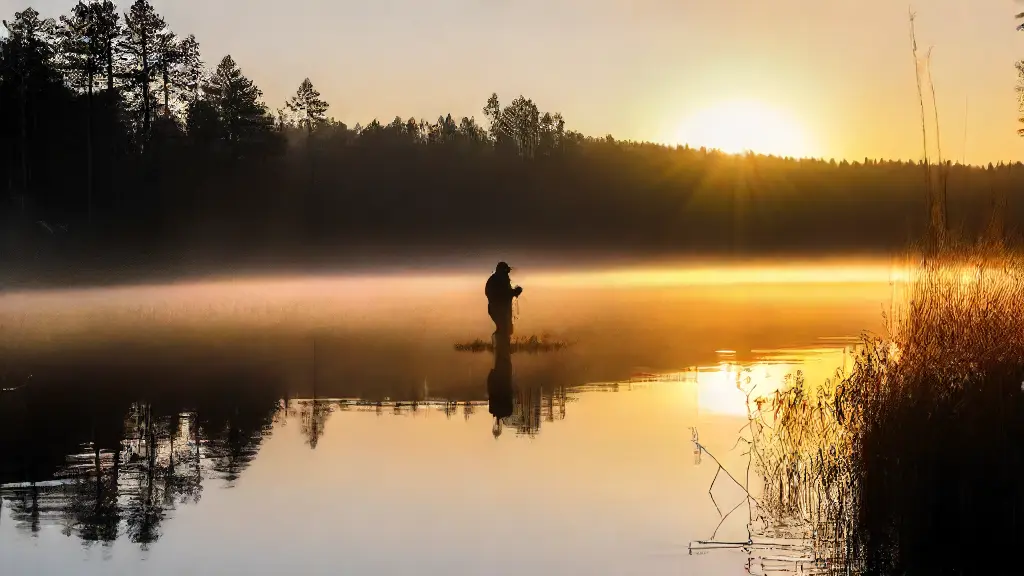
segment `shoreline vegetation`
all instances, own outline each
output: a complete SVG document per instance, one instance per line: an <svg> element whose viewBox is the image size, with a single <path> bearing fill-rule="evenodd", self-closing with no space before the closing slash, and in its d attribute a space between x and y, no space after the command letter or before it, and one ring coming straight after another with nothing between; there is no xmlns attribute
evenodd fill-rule
<svg viewBox="0 0 1024 576"><path fill-rule="evenodd" d="M122 14L110 0L82 1L56 20L29 8L7 18L0 47L0 243L6 284L45 285L178 273L261 264L349 262L370 250L407 258L439 253L482 254L509 249L543 252L730 257L897 254L929 228L927 181L942 181L951 227L972 238L983 230L988 205L1002 202L1009 217L1024 217L1024 164L973 166L867 159L834 160L781 158L588 136L572 129L572 121L522 95L481 97L480 113L461 118L443 113L432 119L388 115L351 125L330 115L331 107L309 80L295 79L298 89L287 102L268 104L244 71L257 64L202 53L199 39L174 32L148 1L137 0Z"/></svg>
<svg viewBox="0 0 1024 576"><path fill-rule="evenodd" d="M744 547L753 553L774 548L761 540L796 541L809 545L804 567L821 574L1008 574L1017 572L1016 546L1024 535L1024 490L1019 481L1024 465L1020 452L1024 430L1024 254L995 240L975 243L948 242L915 254L910 276L895 283L884 336L865 336L853 355L852 368L823 383L807 382L800 372L788 376L782 388L767 396L750 387L749 377L735 383L748 397L749 425L742 437L755 476L754 486L735 480L749 495L751 542Z"/></svg>
<svg viewBox="0 0 1024 576"><path fill-rule="evenodd" d="M952 229L949 215L957 213L949 199L950 165L940 155L936 172L930 163L921 68L925 69L934 105L935 92L930 73L930 56L920 57L911 10L910 32L922 120L924 187L929 225L920 245L906 253L907 276L895 280L884 336L865 335L854 351L852 367L821 383L808 383L799 371L786 377L782 387L766 397L740 375L735 385L746 395L749 425L739 439L749 458L745 482L726 472L726 476L747 493L748 541L737 545L750 553L748 568L836 575L1016 574L1020 571L1017 550L1024 535L1024 458L1020 455L1024 437L1024 253L1019 242L1007 238L1007 220L1017 217L1005 192L992 195L991 214L978 235ZM722 547L713 539L693 543L690 550ZM708 454L722 473L722 465L701 444L693 431L698 454ZM939 120L936 108L934 129L938 140Z"/></svg>

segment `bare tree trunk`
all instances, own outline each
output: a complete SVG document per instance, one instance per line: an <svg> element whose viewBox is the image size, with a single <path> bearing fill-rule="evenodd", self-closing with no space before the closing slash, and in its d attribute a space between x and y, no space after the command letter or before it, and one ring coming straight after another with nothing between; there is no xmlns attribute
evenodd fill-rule
<svg viewBox="0 0 1024 576"><path fill-rule="evenodd" d="M143 106L144 115L142 141L143 151L146 151L146 144L150 135L151 123L150 81L150 72L148 54L148 38L143 30L141 46L142 65L141 80L142 84Z"/></svg>
<svg viewBox="0 0 1024 576"><path fill-rule="evenodd" d="M116 104L114 74L114 54L113 41L108 39L105 48L106 82L107 88L106 103L108 113ZM115 140L108 132L109 147L107 150L108 157L107 159L109 174L107 185L113 194L111 198L113 209L119 205L115 182L116 176L116 169L114 161L115 155Z"/></svg>
<svg viewBox="0 0 1024 576"><path fill-rule="evenodd" d="M88 109L87 122L87 222L91 228L93 217L93 199L95 178L94 177L94 155L93 151L94 133L94 94L93 85L95 80L92 63L90 61L90 69L88 77L87 100Z"/></svg>
<svg viewBox="0 0 1024 576"><path fill-rule="evenodd" d="M307 141L306 145L308 168L309 169L306 199L307 210L311 205L315 205L320 203L313 204L315 196L314 185L315 180L314 171L314 155L312 137L313 132L312 125L312 119L307 115ZM324 212L317 210L313 211L317 215L314 219L313 233L316 237L316 241L320 241L322 236L321 223L322 219L318 216Z"/></svg>
<svg viewBox="0 0 1024 576"><path fill-rule="evenodd" d="M114 64L113 47L113 41L108 41L105 47L105 55L107 86L107 90L111 92L114 90L114 72L113 68Z"/></svg>
<svg viewBox="0 0 1024 576"><path fill-rule="evenodd" d="M19 88L20 104L20 129L21 151L20 157L21 167L21 176L20 205L21 216L25 217L25 197L29 188L29 171L28 156L29 158L27 131L27 99L24 75L22 75Z"/></svg>
<svg viewBox="0 0 1024 576"><path fill-rule="evenodd" d="M163 89L164 109L164 114L168 117L170 116L169 107L169 83L168 71L165 66L162 72L163 80Z"/></svg>

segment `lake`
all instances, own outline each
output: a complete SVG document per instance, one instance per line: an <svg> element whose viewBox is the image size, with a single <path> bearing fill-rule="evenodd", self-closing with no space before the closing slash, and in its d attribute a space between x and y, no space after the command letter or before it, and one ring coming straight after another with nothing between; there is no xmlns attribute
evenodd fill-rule
<svg viewBox="0 0 1024 576"><path fill-rule="evenodd" d="M518 303L516 333L567 343L560 351L512 354L515 390L512 414L497 423L490 413L487 383L492 354L455 351L455 344L488 338L492 330L482 292L487 273L252 278L74 291L14 292L0 295L0 551L7 574L520 574L613 574L746 573L747 554L740 550L690 553L691 541L747 539L745 508L741 491L721 474L715 460L739 479L747 462L736 442L745 421L746 399L735 383L741 376L766 395L798 369L812 382L833 376L863 331L881 332L891 270L885 263L831 263L818 265L513 273L526 290ZM715 458L695 453L694 434Z"/></svg>

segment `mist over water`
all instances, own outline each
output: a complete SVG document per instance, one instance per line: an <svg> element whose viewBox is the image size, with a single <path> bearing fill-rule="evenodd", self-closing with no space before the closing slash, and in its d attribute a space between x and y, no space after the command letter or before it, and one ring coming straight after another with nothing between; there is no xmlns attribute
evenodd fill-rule
<svg viewBox="0 0 1024 576"><path fill-rule="evenodd" d="M743 558L689 556L687 542L711 535L720 519L706 492L715 470L694 463L690 429L699 427L702 443L722 448L724 461L740 466L731 448L746 408L734 381L742 372L767 392L798 368L811 381L831 376L861 331L882 331L882 313L890 294L888 262L843 263L813 265L513 271L513 280L526 288L517 306L516 336L542 336L570 344L556 353L514 353L515 410L497 434L488 410L487 376L494 359L489 353L456 352L453 345L491 336L482 286L490 270L406 274L251 277L112 288L10 292L0 296L0 345L5 392L0 397L0 497L0 554L21 573L273 574L289 568L304 573L493 573L540 572L606 574L742 573ZM743 528L731 521L718 536Z"/></svg>

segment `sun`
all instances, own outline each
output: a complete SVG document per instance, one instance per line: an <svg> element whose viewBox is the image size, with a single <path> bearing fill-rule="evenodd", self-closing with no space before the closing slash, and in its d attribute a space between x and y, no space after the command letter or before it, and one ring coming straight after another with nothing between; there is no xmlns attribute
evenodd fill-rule
<svg viewBox="0 0 1024 576"><path fill-rule="evenodd" d="M677 135L677 143L696 147L703 147L733 154L748 152L794 157L808 157L813 153L807 135L798 121L783 112L758 101L750 100L732 100L722 102L697 112L683 122Z"/></svg>

